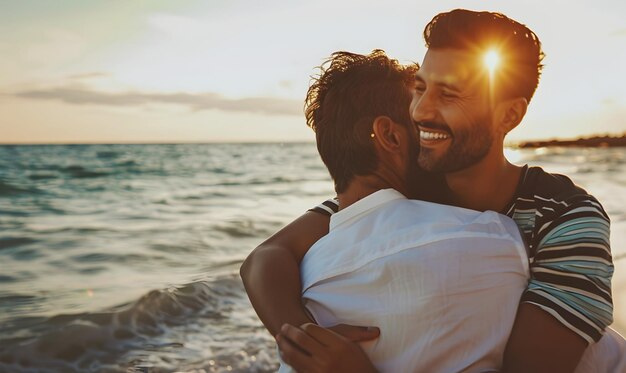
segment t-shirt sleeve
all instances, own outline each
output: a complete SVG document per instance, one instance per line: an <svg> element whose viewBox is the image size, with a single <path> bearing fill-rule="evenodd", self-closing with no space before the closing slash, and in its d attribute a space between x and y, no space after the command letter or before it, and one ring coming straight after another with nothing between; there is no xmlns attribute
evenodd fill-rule
<svg viewBox="0 0 626 373"><path fill-rule="evenodd" d="M319 213L330 216L331 215L337 212L339 208L339 204L337 198L331 198L312 208L307 211L311 211Z"/></svg>
<svg viewBox="0 0 626 373"><path fill-rule="evenodd" d="M613 305L611 293L611 280L614 269L610 248L610 219L597 200L590 195L573 197L560 203L564 206L549 217L539 217L533 241L535 252L534 260L531 264L531 277L528 288L522 296L521 302L535 304L553 316L560 322L590 343L597 342L605 329L613 320Z"/></svg>

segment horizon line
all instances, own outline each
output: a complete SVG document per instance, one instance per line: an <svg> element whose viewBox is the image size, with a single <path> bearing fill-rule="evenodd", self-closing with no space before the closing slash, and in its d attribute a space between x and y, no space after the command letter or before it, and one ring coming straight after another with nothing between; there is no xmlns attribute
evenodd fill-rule
<svg viewBox="0 0 626 373"><path fill-rule="evenodd" d="M57 142L0 142L0 146L25 146L48 145L186 145L232 144L270 144L285 143L289 144L306 143L315 143L315 140L310 140L299 139L295 140L213 140L191 141L176 141L172 142L164 141L145 141L135 140L115 142L102 141L68 142L61 141ZM565 138L555 137L536 139L523 139L512 141L505 141L505 146L515 146L519 144L530 142L565 141L572 141L589 139L599 137L626 137L626 131L619 133L601 133L585 135L581 135L575 138L569 137Z"/></svg>
<svg viewBox="0 0 626 373"><path fill-rule="evenodd" d="M44 146L49 145L53 146L62 145L200 145L223 144L279 144L283 143L290 144L294 144L311 143L315 144L315 140L289 140L285 141L277 140L242 140L238 141L232 140L221 140L209 141L191 141L169 142L142 142L138 141L120 142L22 142L0 142L0 146Z"/></svg>

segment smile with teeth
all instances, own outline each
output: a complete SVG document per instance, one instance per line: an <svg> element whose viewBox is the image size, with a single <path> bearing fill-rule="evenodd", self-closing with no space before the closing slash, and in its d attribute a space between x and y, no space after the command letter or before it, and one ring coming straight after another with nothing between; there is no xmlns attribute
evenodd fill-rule
<svg viewBox="0 0 626 373"><path fill-rule="evenodd" d="M449 134L437 132L432 132L421 130L420 133L420 138L426 140L441 140L446 139L450 137Z"/></svg>

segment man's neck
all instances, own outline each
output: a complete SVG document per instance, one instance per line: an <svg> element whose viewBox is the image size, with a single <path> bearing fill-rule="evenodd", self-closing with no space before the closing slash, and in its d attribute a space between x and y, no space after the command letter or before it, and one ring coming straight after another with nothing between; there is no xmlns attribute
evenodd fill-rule
<svg viewBox="0 0 626 373"><path fill-rule="evenodd" d="M382 189L393 188L403 193L403 188L388 182L383 178L374 175L372 176L356 176L353 181L351 181L347 189L343 192L338 194L339 210L341 210L366 197Z"/></svg>
<svg viewBox="0 0 626 373"><path fill-rule="evenodd" d="M501 212L505 209L513 197L520 179L522 168L508 162L504 156L499 157L495 157L488 155L483 160L468 168L454 173L446 174L446 179L452 193L452 203L458 206L479 211L484 211L489 210Z"/></svg>

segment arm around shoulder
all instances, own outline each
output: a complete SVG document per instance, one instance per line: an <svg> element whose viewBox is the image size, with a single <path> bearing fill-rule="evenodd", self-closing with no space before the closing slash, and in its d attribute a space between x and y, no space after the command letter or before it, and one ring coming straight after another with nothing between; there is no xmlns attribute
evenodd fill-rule
<svg viewBox="0 0 626 373"><path fill-rule="evenodd" d="M577 196L562 203L565 207L540 223L533 242L536 251L531 266L531 277L527 290L523 294L511 335L507 344L504 359L505 372L573 372L588 345L599 341L605 329L612 321L613 307L611 295L611 281L613 266L610 248L609 232L610 220L600 205L592 196Z"/></svg>

